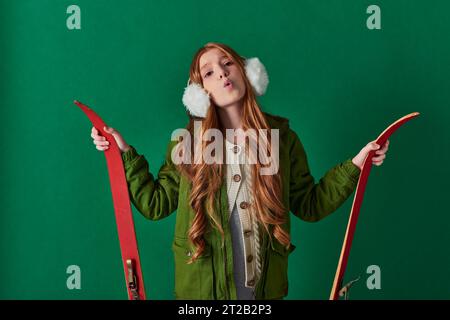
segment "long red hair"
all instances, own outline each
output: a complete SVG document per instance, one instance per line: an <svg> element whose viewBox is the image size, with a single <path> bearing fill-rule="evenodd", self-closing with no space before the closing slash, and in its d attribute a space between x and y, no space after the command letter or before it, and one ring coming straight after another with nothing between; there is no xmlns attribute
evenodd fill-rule
<svg viewBox="0 0 450 320"><path fill-rule="evenodd" d="M207 164L203 162L199 164L194 164L194 148L204 150L210 142L200 138L197 144L192 143L189 152L191 159L190 163L183 163L177 165L181 173L188 177L192 184L189 202L195 213L194 219L188 234L189 239L196 249L189 263L193 262L204 252L205 244L204 235L210 225L216 228L225 239L220 217L216 211L220 193L219 191L224 177L225 169L222 163ZM286 220L286 210L281 200L282 196L280 171L272 175L263 175L259 174L262 165L256 156L256 164L251 165L253 178L253 189L251 190L253 197L253 210L249 210L258 223L263 226L265 231L270 235L269 226L273 225L273 236L287 248L290 244L290 236L281 226ZM258 104L250 83L245 72L244 59L227 45L218 43L208 43L197 51L193 58L190 69L190 81L202 85L203 83L199 68L199 61L202 54L211 49L216 48L220 50L236 63L247 88L243 97L242 126L243 130L254 129L265 129L270 133L270 128ZM220 129L225 137L225 132L220 123L215 105L212 101L205 118L196 118L188 113L190 119L186 128L193 139L194 135L194 121L201 121L200 136L208 129ZM267 137L266 143L270 151L271 138ZM180 143L181 148L180 155L184 152L183 148L184 144Z"/></svg>

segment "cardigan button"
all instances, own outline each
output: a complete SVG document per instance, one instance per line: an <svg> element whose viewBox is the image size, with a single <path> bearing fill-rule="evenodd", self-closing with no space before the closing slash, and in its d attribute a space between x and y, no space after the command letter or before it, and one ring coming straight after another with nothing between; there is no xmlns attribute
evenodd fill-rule
<svg viewBox="0 0 450 320"><path fill-rule="evenodd" d="M255 281L253 278L251 281L250 279L247 283L247 285L251 287L255 285Z"/></svg>
<svg viewBox="0 0 450 320"><path fill-rule="evenodd" d="M240 203L240 208L245 209L247 209L249 205L247 202L244 201Z"/></svg>
<svg viewBox="0 0 450 320"><path fill-rule="evenodd" d="M252 233L252 231L250 230L245 230L244 233L245 238L246 237L250 237Z"/></svg>
<svg viewBox="0 0 450 320"><path fill-rule="evenodd" d="M239 153L240 149L240 147L236 145L233 147L233 151L235 154Z"/></svg>
<svg viewBox="0 0 450 320"><path fill-rule="evenodd" d="M192 254L190 250L189 249L187 252L186 250L186 254L189 258Z"/></svg>
<svg viewBox="0 0 450 320"><path fill-rule="evenodd" d="M253 261L253 254L252 256L251 254L247 256L247 262L250 263Z"/></svg>
<svg viewBox="0 0 450 320"><path fill-rule="evenodd" d="M241 180L241 176L239 174L235 174L233 177L233 179L235 182L239 182Z"/></svg>

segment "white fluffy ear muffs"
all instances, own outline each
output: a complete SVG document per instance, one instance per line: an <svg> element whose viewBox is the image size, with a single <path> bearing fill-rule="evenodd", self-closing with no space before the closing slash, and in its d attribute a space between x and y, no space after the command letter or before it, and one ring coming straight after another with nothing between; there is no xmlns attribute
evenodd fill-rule
<svg viewBox="0 0 450 320"><path fill-rule="evenodd" d="M188 86L185 88L182 100L183 104L193 116L205 118L210 104L210 98L208 93L204 90L200 84L194 83L189 84L190 81L188 81Z"/></svg>
<svg viewBox="0 0 450 320"><path fill-rule="evenodd" d="M255 58L250 58L245 60L245 66L246 74L252 86L254 91L257 96L261 96L265 94L269 81L267 72L265 67L256 56Z"/></svg>
<svg viewBox="0 0 450 320"><path fill-rule="evenodd" d="M210 96L200 84L192 83L188 79L188 86L185 88L182 100L183 103L191 115L196 117L205 118L209 107L210 107ZM246 75L256 96L261 96L265 94L269 81L267 72L265 67L256 56L253 58L245 59L245 69Z"/></svg>

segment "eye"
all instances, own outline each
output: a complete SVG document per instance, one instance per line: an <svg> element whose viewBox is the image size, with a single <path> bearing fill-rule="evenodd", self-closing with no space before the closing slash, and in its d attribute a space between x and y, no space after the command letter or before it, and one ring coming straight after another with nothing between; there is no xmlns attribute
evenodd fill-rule
<svg viewBox="0 0 450 320"><path fill-rule="evenodd" d="M234 63L231 61L229 61L224 64L227 66L231 65Z"/></svg>
<svg viewBox="0 0 450 320"><path fill-rule="evenodd" d="M211 71L207 72L204 76L204 78L208 77L212 72L213 71Z"/></svg>

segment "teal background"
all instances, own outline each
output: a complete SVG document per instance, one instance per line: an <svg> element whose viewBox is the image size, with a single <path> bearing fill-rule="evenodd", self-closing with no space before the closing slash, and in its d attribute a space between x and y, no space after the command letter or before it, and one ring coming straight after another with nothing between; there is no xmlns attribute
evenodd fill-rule
<svg viewBox="0 0 450 320"><path fill-rule="evenodd" d="M86 116L72 102L77 99L90 106L111 126L120 131L126 140L148 159L152 173L158 173L172 130L186 126L187 118L181 100L191 60L197 48L209 41L223 42L234 48L243 56L258 56L268 69L270 81L267 93L259 100L264 111L287 117L305 146L311 170L317 181L332 167L357 153L395 120L416 110L422 114L394 133L385 162L371 172L353 244L345 281L361 275L362 280L352 287L351 299L449 299L450 282L448 184L450 176L449 167L450 35L448 17L450 2L444 0L338 1L178 1L112 1L0 0L0 75L1 162L0 271L0 299L127 299L105 156L94 148L90 135L91 126ZM292 241L298 248L290 257L288 299L328 299L354 195L332 215L315 225L293 218ZM172 299L174 274L171 247L176 213L159 222L146 221L133 206L135 222L148 299ZM66 267L77 264L81 269L81 290L67 290ZM368 30L366 8L372 4L380 5L382 30ZM366 287L367 267L373 264L381 267L381 290L370 290ZM68 30L66 8L73 3L81 7L81 30Z"/></svg>

